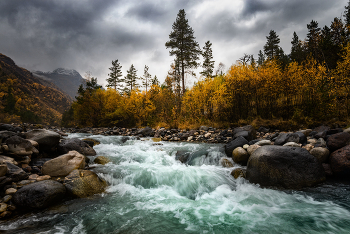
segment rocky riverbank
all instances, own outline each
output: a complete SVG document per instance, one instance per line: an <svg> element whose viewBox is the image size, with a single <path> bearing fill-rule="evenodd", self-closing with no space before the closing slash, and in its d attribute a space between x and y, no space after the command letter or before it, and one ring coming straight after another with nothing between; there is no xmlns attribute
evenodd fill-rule
<svg viewBox="0 0 350 234"><path fill-rule="evenodd" d="M7 218L22 212L45 208L69 199L84 197L103 192L107 185L105 181L101 179L93 172L89 170L88 164L89 160L86 156L93 156L97 154L92 147L94 143L90 147L91 141L84 142L78 139L62 139L66 134L62 132L43 129L35 129L27 131L20 127L16 127L8 124L0 124L0 194L1 198L0 207L0 218Z"/></svg>
<svg viewBox="0 0 350 234"><path fill-rule="evenodd" d="M89 169L87 156L97 155L92 146L99 143L92 139L63 139L69 133L82 133L123 136L125 141L131 138L152 137L154 141L176 141L218 143L224 143L226 156L244 167L234 169L231 174L234 178L243 177L253 183L257 183L263 186L294 189L317 185L322 182L328 177L350 180L350 129L337 128L333 129L326 126L292 132L271 131L263 126L257 129L249 125L230 129L219 129L203 126L195 130L139 128L97 128L71 129L36 125L25 125L17 126L6 124L0 124L0 138L1 142L0 157L0 194L2 198L0 205L0 218L6 218L17 212L30 209L41 209L71 198L89 196L93 194L103 192L107 184ZM176 159L187 165L193 157L190 152L177 152ZM222 159L222 167L234 167L230 160ZM106 158L99 157L93 162L103 164L108 162Z"/></svg>

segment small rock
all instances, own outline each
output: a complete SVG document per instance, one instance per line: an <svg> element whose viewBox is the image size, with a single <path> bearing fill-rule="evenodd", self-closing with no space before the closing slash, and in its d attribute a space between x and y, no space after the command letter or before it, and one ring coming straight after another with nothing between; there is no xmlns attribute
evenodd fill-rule
<svg viewBox="0 0 350 234"><path fill-rule="evenodd" d="M224 158L221 160L221 165L226 168L233 167L233 165L228 159Z"/></svg>
<svg viewBox="0 0 350 234"><path fill-rule="evenodd" d="M7 195L3 197L2 202L6 203L12 199L12 196L11 195Z"/></svg>
<svg viewBox="0 0 350 234"><path fill-rule="evenodd" d="M8 217L12 214L10 211L5 211L0 214L0 219Z"/></svg>
<svg viewBox="0 0 350 234"><path fill-rule="evenodd" d="M300 144L293 142L288 142L282 146L296 147L301 147Z"/></svg>
<svg viewBox="0 0 350 234"><path fill-rule="evenodd" d="M6 164L4 163L2 164L0 164L0 177L5 176L7 174L8 170L8 168Z"/></svg>
<svg viewBox="0 0 350 234"><path fill-rule="evenodd" d="M193 140L193 136L189 136L187 140L188 141L189 141Z"/></svg>
<svg viewBox="0 0 350 234"><path fill-rule="evenodd" d="M154 142L160 142L161 140L161 138L152 138L150 139Z"/></svg>
<svg viewBox="0 0 350 234"><path fill-rule="evenodd" d="M306 145L301 148L304 148L310 152L314 147L313 145L309 144Z"/></svg>
<svg viewBox="0 0 350 234"><path fill-rule="evenodd" d="M238 168L234 169L231 173L231 175L236 179L240 177L245 178L246 178L246 170L241 168Z"/></svg>
<svg viewBox="0 0 350 234"><path fill-rule="evenodd" d="M317 148L313 148L310 152L310 154L317 158L320 163L323 163L327 161L330 153L328 149L327 148L319 147L315 147Z"/></svg>
<svg viewBox="0 0 350 234"><path fill-rule="evenodd" d="M17 189L11 188L10 188L6 190L5 193L7 195L11 195L17 192Z"/></svg>
<svg viewBox="0 0 350 234"><path fill-rule="evenodd" d="M35 180L40 176L36 174L35 174L31 174L28 179L31 180Z"/></svg>
<svg viewBox="0 0 350 234"><path fill-rule="evenodd" d="M232 157L234 162L245 166L246 165L250 155L249 156L248 152L241 147L238 147L234 149L232 153Z"/></svg>
<svg viewBox="0 0 350 234"><path fill-rule="evenodd" d="M101 156L99 156L94 159L94 163L104 165L110 162L110 161L107 157Z"/></svg>
<svg viewBox="0 0 350 234"><path fill-rule="evenodd" d="M49 175L42 175L44 176L38 176L36 179L36 181L39 181L37 182L47 180L51 179L51 176Z"/></svg>
<svg viewBox="0 0 350 234"><path fill-rule="evenodd" d="M5 203L0 203L0 213L5 212L7 209L8 205Z"/></svg>
<svg viewBox="0 0 350 234"><path fill-rule="evenodd" d="M245 144L244 146L243 144L243 149L247 150L249 146L249 144Z"/></svg>
<svg viewBox="0 0 350 234"><path fill-rule="evenodd" d="M272 145L272 142L269 140L263 140L256 142L255 145L261 146L268 145Z"/></svg>
<svg viewBox="0 0 350 234"><path fill-rule="evenodd" d="M257 145L250 145L247 149L247 151L249 154L250 155L257 149L261 146Z"/></svg>

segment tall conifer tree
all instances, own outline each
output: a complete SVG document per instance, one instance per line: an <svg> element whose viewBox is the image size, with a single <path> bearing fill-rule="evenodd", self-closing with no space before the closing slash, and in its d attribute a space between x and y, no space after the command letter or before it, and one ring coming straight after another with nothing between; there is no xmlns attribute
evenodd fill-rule
<svg viewBox="0 0 350 234"><path fill-rule="evenodd" d="M198 66L197 60L199 59L200 50L199 45L195 40L194 33L193 29L189 26L184 9L181 9L178 14L176 20L172 26L172 31L169 36L170 40L165 43L166 48L170 48L169 54L172 56L175 55L178 66L181 70L181 74L183 93L185 92L185 71L192 68L197 68Z"/></svg>
<svg viewBox="0 0 350 234"><path fill-rule="evenodd" d="M278 56L281 51L279 46L280 40L278 36L274 30L270 30L269 34L270 35L266 37L267 41L264 47L264 52L268 59L273 59L277 56Z"/></svg>
<svg viewBox="0 0 350 234"><path fill-rule="evenodd" d="M125 91L130 94L132 90L136 88L137 86L137 73L136 75L137 70L135 68L133 64L132 64L128 71L127 70L127 75L125 77L125 81L126 87Z"/></svg>
<svg viewBox="0 0 350 234"><path fill-rule="evenodd" d="M109 68L110 71L112 71L108 74L109 78L107 78L107 83L108 81L107 87L112 88L113 88L116 90L117 90L121 91L123 87L122 83L125 80L119 77L122 77L122 73L121 69L122 67L118 61L119 60L115 60L113 61L112 62L112 67Z"/></svg>
<svg viewBox="0 0 350 234"><path fill-rule="evenodd" d="M203 71L199 73L205 77L212 77L212 75L214 68L214 62L216 62L211 59L213 59L212 52L212 47L211 49L212 43L209 41L208 40L205 44L204 48L203 46L203 51L202 55L204 59L202 67L203 67Z"/></svg>

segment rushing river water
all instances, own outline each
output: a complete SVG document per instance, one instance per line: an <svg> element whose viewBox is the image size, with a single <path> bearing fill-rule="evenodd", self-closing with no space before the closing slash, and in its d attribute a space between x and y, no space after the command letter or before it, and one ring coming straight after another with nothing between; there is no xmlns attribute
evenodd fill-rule
<svg viewBox="0 0 350 234"><path fill-rule="evenodd" d="M42 211L21 216L8 221L0 221L0 233L146 233L333 233L350 233L350 184L329 182L314 188L310 188L299 191L288 190L282 191L258 187L241 178L236 180L230 174L233 168L223 168L220 161L225 156L222 145L165 142L157 143L148 140L129 140L123 143L120 136L89 136L102 142L94 147L98 155L107 156L113 161L105 165L96 165L94 171L110 183L106 192L89 198L70 200L59 206ZM191 151L191 165L185 165L176 160L176 151ZM68 137L85 138L87 134L72 134Z"/></svg>

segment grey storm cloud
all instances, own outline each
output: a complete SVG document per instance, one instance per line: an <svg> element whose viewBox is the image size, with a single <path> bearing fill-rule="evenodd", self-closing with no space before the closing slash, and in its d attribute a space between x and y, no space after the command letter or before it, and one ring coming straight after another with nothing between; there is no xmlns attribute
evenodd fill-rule
<svg viewBox="0 0 350 234"><path fill-rule="evenodd" d="M98 77L100 83L105 84L111 61L117 59L122 63L124 76L131 63L135 65L141 77L144 65L149 65L151 75L157 75L160 80L164 80L171 63L174 58L170 57L165 45L179 9L185 9L190 26L194 29L196 39L202 47L205 41L210 40L213 45L213 51L216 67L222 61L227 68L245 53L256 55L266 42L266 37L271 29L275 30L281 39L281 45L287 54L289 52L292 35L295 30L301 39L305 38L307 31L306 25L312 20L318 21L320 27L330 24L334 17L341 17L348 0L295 0L291 1L283 0L181 0L177 1L169 0L50 0L1 0L0 5L0 52L12 58L19 65L31 70L39 70L48 71L60 67L73 68L83 74L87 71L91 71L94 76Z"/></svg>

